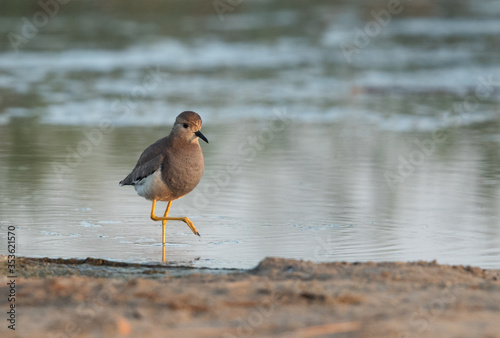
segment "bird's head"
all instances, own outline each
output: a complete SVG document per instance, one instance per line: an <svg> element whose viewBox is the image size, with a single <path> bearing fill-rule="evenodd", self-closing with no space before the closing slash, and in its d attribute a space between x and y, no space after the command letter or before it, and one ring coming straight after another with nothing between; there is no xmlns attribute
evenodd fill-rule
<svg viewBox="0 0 500 338"><path fill-rule="evenodd" d="M202 121L200 116L196 113L192 111L185 111L180 114L177 117L173 127L173 132L176 136L181 138L190 143L199 138L203 140L207 143L209 143L207 139L201 132Z"/></svg>

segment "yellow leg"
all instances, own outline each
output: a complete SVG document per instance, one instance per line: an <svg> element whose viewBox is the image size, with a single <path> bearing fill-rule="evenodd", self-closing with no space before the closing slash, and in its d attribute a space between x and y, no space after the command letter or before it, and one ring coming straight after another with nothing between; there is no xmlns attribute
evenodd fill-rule
<svg viewBox="0 0 500 338"><path fill-rule="evenodd" d="M167 220L163 220L162 223L162 262L166 262L165 253L165 231ZM166 209L164 214L164 218L166 218L168 215L170 209L171 203L171 201L169 201Z"/></svg>
<svg viewBox="0 0 500 338"><path fill-rule="evenodd" d="M166 221L171 220L182 221L186 223L195 235L200 236L200 235L191 220L187 217L167 217L168 212L169 212L171 201L168 203L166 212L164 217L157 217L154 213L156 201L157 200L153 200L151 215L151 219L155 221ZM163 242L164 244L164 239Z"/></svg>
<svg viewBox="0 0 500 338"><path fill-rule="evenodd" d="M167 221L166 219L162 221L162 243L164 247L165 245L165 229ZM163 217L163 218L167 218L170 209L171 203L171 201L169 201Z"/></svg>

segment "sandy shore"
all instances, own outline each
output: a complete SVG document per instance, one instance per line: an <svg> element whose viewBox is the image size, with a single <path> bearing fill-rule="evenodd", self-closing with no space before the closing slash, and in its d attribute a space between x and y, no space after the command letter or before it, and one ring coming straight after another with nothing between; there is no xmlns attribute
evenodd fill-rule
<svg viewBox="0 0 500 338"><path fill-rule="evenodd" d="M62 260L18 258L16 266L15 293L16 331L8 330L8 299L10 279L6 257L0 257L2 318L0 337L110 337L114 336L193 337L265 337L269 336L300 337L500 337L500 270L486 270L470 267L440 265L434 262L398 263L332 263L318 264L293 260L270 258L264 260L254 269L248 271L195 269L187 267L117 263L93 259L83 260Z"/></svg>

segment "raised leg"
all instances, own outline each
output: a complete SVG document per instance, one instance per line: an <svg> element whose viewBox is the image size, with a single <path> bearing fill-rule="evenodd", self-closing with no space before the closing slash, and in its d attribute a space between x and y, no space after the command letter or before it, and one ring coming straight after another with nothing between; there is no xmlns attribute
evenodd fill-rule
<svg viewBox="0 0 500 338"><path fill-rule="evenodd" d="M195 235L200 236L200 235L191 220L187 217L167 217L168 212L169 212L171 201L168 202L167 208L165 212L165 216L163 217L157 217L154 213L155 208L156 200L153 200L151 215L151 219L155 221L165 221L171 220L182 221L186 223ZM166 223L166 222L165 222L163 226L164 228ZM164 244L164 239L163 242Z"/></svg>

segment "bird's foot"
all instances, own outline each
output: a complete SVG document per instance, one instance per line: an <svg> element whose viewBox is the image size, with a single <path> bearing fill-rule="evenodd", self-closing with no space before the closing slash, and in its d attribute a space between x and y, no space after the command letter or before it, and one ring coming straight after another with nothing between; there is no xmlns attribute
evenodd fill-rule
<svg viewBox="0 0 500 338"><path fill-rule="evenodd" d="M182 221L186 223L191 230L195 235L200 236L199 232L197 230L191 220L187 217L158 217L153 214L151 214L151 219L155 221L170 221L168 220Z"/></svg>
<svg viewBox="0 0 500 338"><path fill-rule="evenodd" d="M182 221L185 222L195 235L200 236L199 232L197 230L191 220L187 217L184 217L183 216Z"/></svg>

